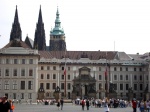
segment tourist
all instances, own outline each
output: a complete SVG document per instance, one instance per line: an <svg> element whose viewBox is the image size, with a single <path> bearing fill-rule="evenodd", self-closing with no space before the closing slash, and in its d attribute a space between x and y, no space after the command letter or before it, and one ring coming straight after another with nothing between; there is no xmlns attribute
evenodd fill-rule
<svg viewBox="0 0 150 112"><path fill-rule="evenodd" d="M2 99L2 109L0 109L1 112L9 112L11 108L10 104L7 100L7 97L5 95Z"/></svg>
<svg viewBox="0 0 150 112"><path fill-rule="evenodd" d="M105 98L104 106L104 110L105 112L109 112L108 102L109 102L107 98Z"/></svg>
<svg viewBox="0 0 150 112"><path fill-rule="evenodd" d="M57 103L58 111L60 107L60 102L59 98Z"/></svg>
<svg viewBox="0 0 150 112"><path fill-rule="evenodd" d="M87 110L89 110L90 103L88 99L87 98L86 103Z"/></svg>
<svg viewBox="0 0 150 112"><path fill-rule="evenodd" d="M133 112L136 112L137 104L137 102L135 98L132 100L132 104Z"/></svg>
<svg viewBox="0 0 150 112"><path fill-rule="evenodd" d="M9 100L9 102L11 107L10 112L14 112L13 111L15 107L12 101L13 100Z"/></svg>
<svg viewBox="0 0 150 112"><path fill-rule="evenodd" d="M85 103L84 98L81 102L82 108L83 111L84 109Z"/></svg>
<svg viewBox="0 0 150 112"><path fill-rule="evenodd" d="M61 110L63 109L63 105L64 101L63 98L60 100Z"/></svg>

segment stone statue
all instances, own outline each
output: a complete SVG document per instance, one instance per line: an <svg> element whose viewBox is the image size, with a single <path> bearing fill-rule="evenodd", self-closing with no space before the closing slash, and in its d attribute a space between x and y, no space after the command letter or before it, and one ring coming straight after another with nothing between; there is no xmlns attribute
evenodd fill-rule
<svg viewBox="0 0 150 112"><path fill-rule="evenodd" d="M60 92L60 88L58 86L55 88L55 92Z"/></svg>
<svg viewBox="0 0 150 112"><path fill-rule="evenodd" d="M128 93L133 93L133 90L131 86L128 90Z"/></svg>

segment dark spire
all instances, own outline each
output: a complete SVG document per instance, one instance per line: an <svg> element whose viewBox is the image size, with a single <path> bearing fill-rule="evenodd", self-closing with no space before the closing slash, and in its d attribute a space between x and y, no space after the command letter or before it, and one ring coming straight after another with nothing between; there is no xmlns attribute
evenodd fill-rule
<svg viewBox="0 0 150 112"><path fill-rule="evenodd" d="M13 40L17 39L21 41L22 41L22 32L20 26L20 25L18 17L18 13L17 6L16 4L16 9L15 13L14 22L12 26L12 28L10 36L10 41Z"/></svg>
<svg viewBox="0 0 150 112"><path fill-rule="evenodd" d="M42 50L46 50L46 44L45 35L44 24L42 19L42 15L41 6L40 4L39 16L38 19L38 23L37 23L35 32L34 45L34 49Z"/></svg>

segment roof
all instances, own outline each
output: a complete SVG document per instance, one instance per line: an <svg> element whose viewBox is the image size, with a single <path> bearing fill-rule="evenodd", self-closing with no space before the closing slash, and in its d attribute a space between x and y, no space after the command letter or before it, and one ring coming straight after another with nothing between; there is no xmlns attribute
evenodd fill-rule
<svg viewBox="0 0 150 112"><path fill-rule="evenodd" d="M114 59L116 54L117 54L117 52L111 51L66 51L66 57L65 55L65 51L39 51L40 57L41 59L42 57L45 58L50 59L55 58L59 59L66 58L73 59L88 58L92 60L106 59L106 57L109 61L110 60ZM106 56L107 54L107 58Z"/></svg>
<svg viewBox="0 0 150 112"><path fill-rule="evenodd" d="M19 40L20 41L16 40L14 40L10 41L7 45L5 45L2 49L4 48L15 47L20 47L32 49L24 42Z"/></svg>

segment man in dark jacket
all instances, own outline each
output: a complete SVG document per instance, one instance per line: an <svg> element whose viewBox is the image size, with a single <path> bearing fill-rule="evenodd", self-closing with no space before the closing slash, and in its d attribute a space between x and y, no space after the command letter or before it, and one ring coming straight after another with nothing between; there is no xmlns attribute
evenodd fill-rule
<svg viewBox="0 0 150 112"><path fill-rule="evenodd" d="M63 109L63 105L64 101L63 98L60 100L61 110Z"/></svg>
<svg viewBox="0 0 150 112"><path fill-rule="evenodd" d="M87 110L89 110L89 108L90 104L88 99L87 98L86 103Z"/></svg>

